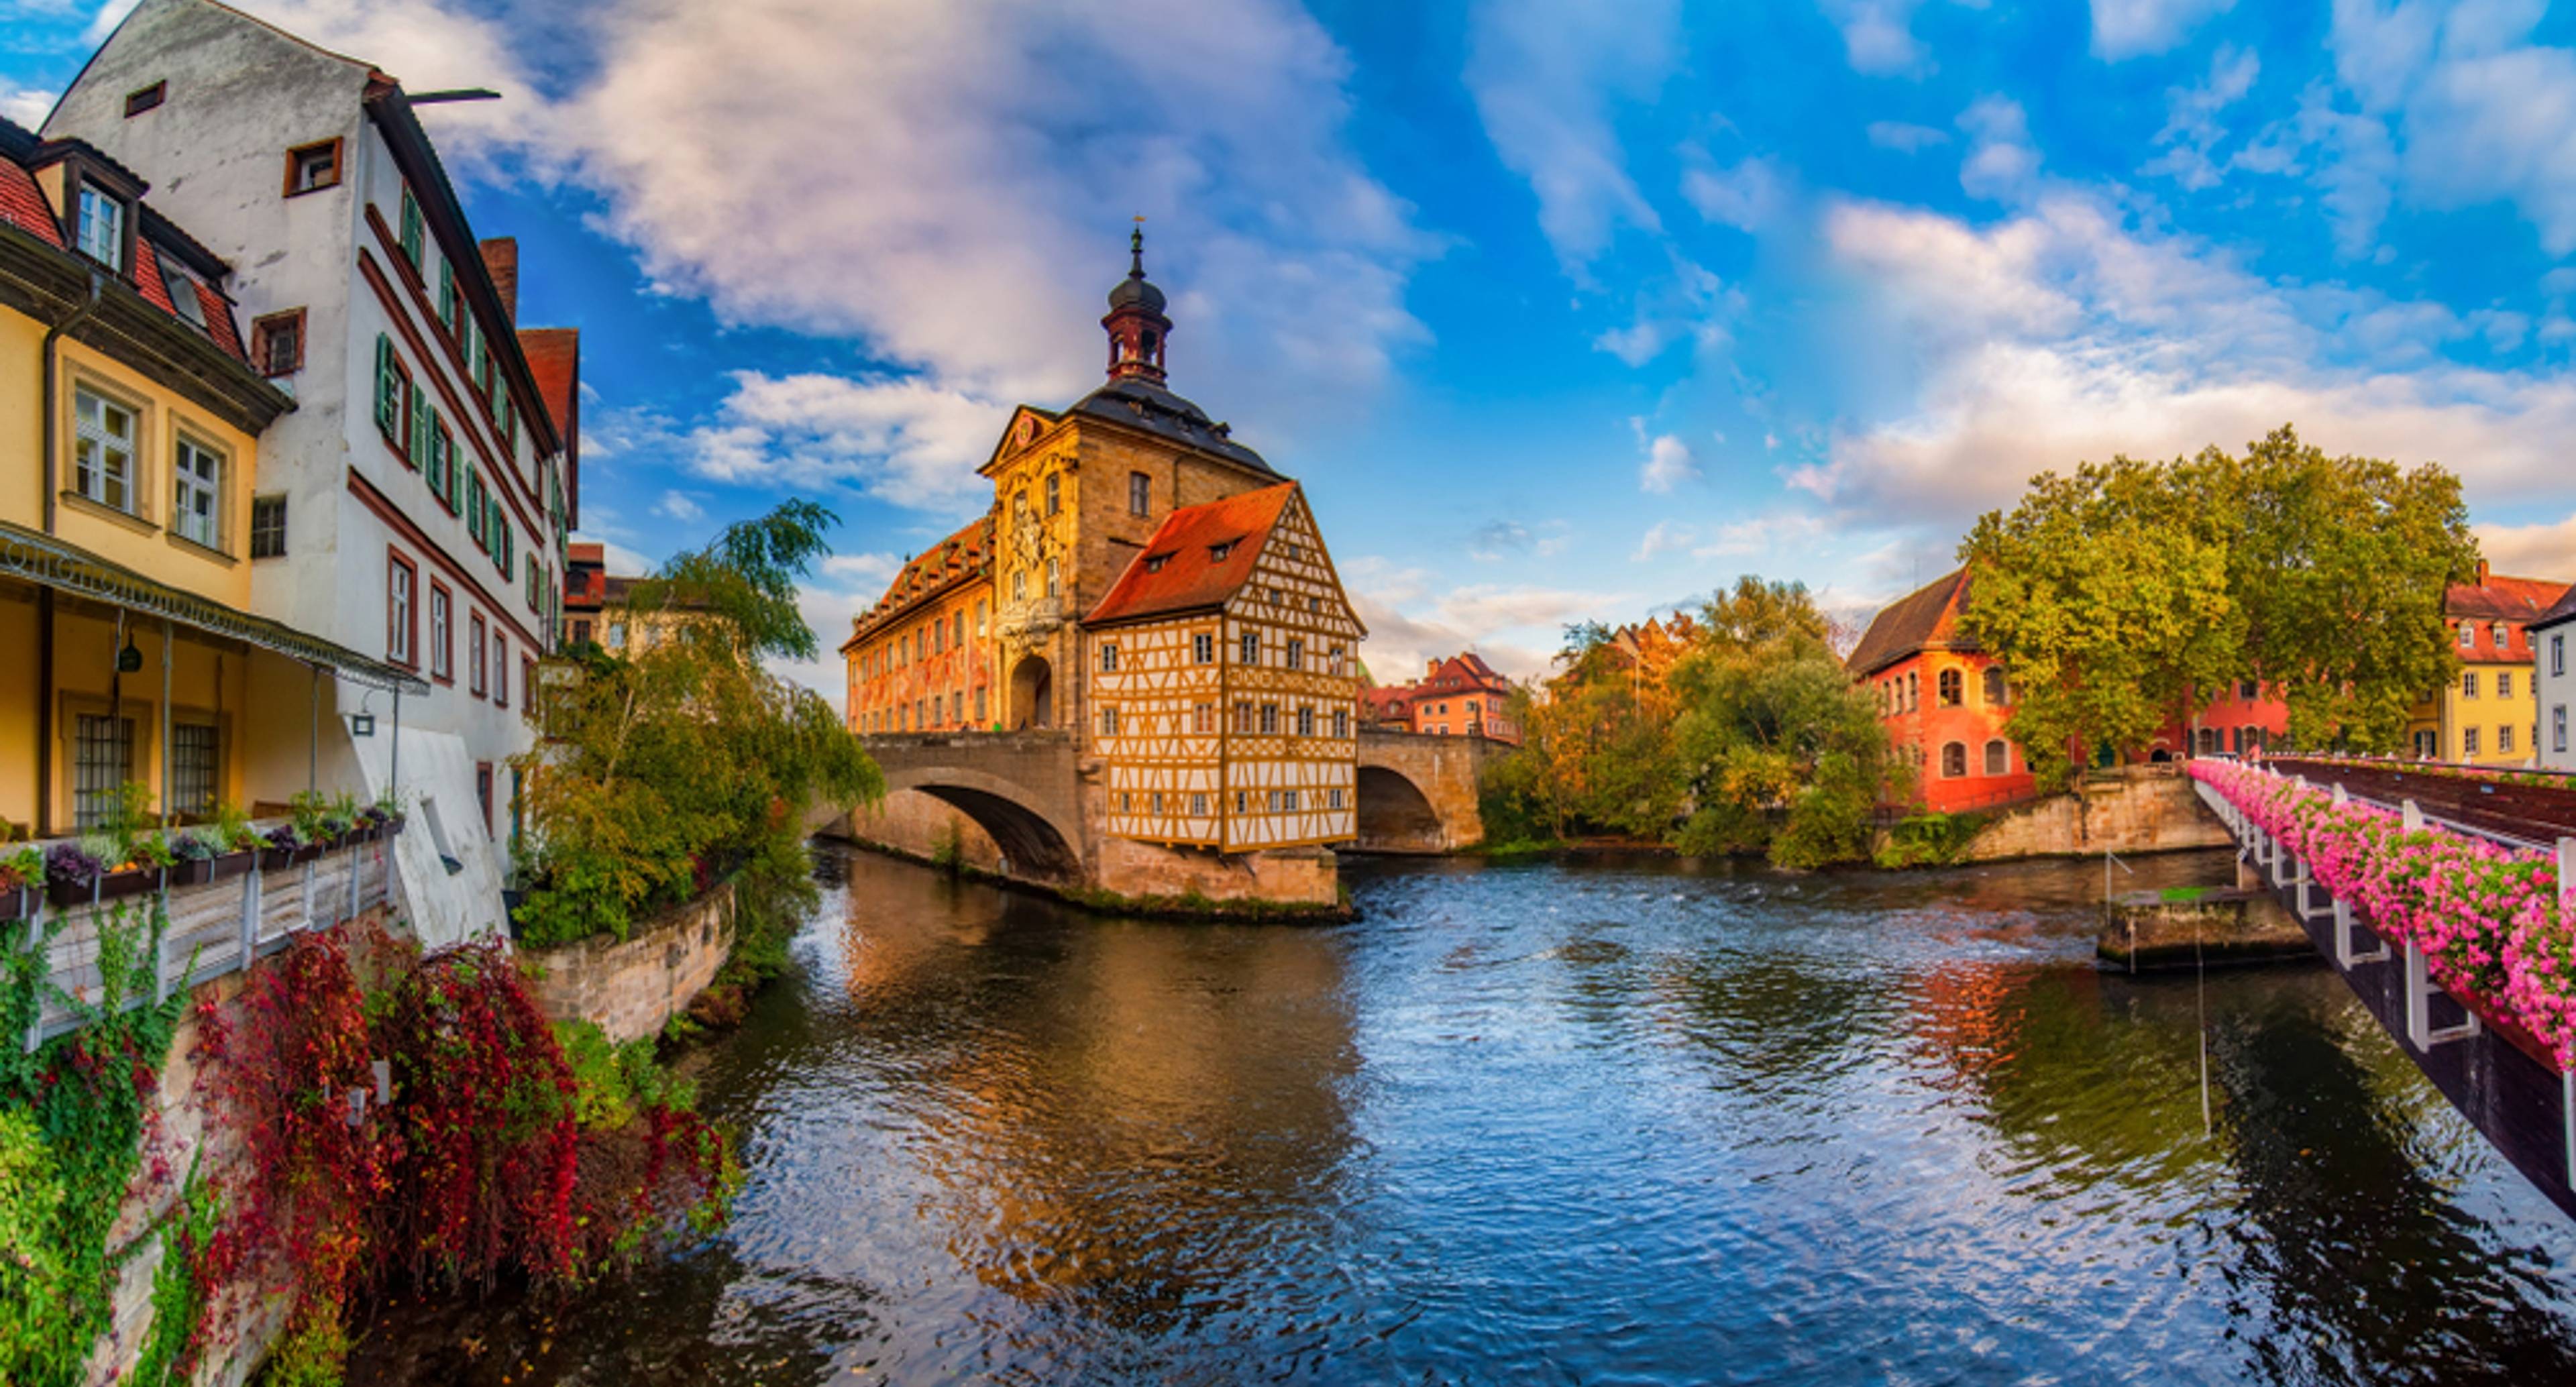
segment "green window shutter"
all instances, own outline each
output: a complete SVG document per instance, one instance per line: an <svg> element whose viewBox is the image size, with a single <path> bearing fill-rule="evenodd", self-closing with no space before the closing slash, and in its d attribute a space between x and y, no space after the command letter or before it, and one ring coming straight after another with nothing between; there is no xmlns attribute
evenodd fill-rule
<svg viewBox="0 0 2576 1387"><path fill-rule="evenodd" d="M487 518L484 501L484 491L478 468L469 464L467 475L467 497L469 534L479 545L485 542L487 530Z"/></svg>
<svg viewBox="0 0 2576 1387"><path fill-rule="evenodd" d="M422 266L423 240L422 214L418 203L409 188L405 187L402 192L399 215L399 242L402 253L416 271Z"/></svg>
<svg viewBox="0 0 2576 1387"><path fill-rule="evenodd" d="M442 475L445 487L445 502L452 515L461 513L462 500L457 471L457 459L456 446L452 437L442 432L440 443L442 458Z"/></svg>
<svg viewBox="0 0 2576 1387"><path fill-rule="evenodd" d="M428 473L433 494L437 492L442 484L438 474L440 416L436 405L424 405L421 412L424 418L418 461Z"/></svg>
<svg viewBox="0 0 2576 1387"><path fill-rule="evenodd" d="M376 379L375 417L380 429L389 437L395 436L399 426L398 376L395 368L393 348L389 336L380 333L378 340Z"/></svg>
<svg viewBox="0 0 2576 1387"><path fill-rule="evenodd" d="M440 319L451 335L456 331L457 315L457 291L452 264L442 258L439 271L438 312Z"/></svg>

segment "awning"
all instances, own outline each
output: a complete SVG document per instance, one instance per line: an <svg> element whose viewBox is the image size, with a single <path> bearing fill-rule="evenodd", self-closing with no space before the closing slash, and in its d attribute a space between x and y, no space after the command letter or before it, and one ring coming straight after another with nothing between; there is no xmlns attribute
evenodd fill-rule
<svg viewBox="0 0 2576 1387"><path fill-rule="evenodd" d="M0 578L16 578L155 616L208 633L228 637L331 672L354 683L401 694L426 695L431 686L414 674L300 630L161 583L52 536L0 520Z"/></svg>

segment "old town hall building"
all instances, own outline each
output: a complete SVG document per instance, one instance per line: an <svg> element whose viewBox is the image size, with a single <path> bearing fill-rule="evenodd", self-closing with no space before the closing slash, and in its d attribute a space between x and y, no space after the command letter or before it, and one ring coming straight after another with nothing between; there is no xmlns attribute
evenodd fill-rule
<svg viewBox="0 0 2576 1387"><path fill-rule="evenodd" d="M856 619L845 645L850 729L862 735L1064 729L1104 768L1108 833L1140 842L1237 852L1331 844L1354 837L1359 625L1300 488L1165 384L1166 298L1144 275L1140 234L1131 241L1131 271L1109 294L1107 383L1062 412L1019 406L980 473L995 484L992 510L908 562L880 601Z"/></svg>

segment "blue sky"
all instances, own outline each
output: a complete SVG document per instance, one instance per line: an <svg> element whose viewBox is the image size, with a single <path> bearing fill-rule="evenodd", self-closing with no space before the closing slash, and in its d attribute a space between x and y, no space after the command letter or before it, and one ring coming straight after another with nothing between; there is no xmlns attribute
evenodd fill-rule
<svg viewBox="0 0 2576 1387"><path fill-rule="evenodd" d="M1307 486L1386 675L1470 643L1516 674L1538 668L1566 620L1635 618L1751 572L1802 579L1856 617L1946 566L1963 526L2043 467L2238 445L2285 420L2329 448L2453 466L2499 568L2576 578L2576 395L2565 370L2576 330L2576 17L2534 3L1789 0L1727 5L1204 0L587 2L258 0L249 9L425 88L489 84L508 99L430 114L481 232L521 237L523 319L585 329L584 533L650 561L793 493L826 500L845 522L807 608L830 645L900 561L985 503L974 473L1015 401L1066 404L1099 380L1101 296L1120 274L1129 216L1148 216L1149 268L1173 298L1172 382ZM1 0L0 112L35 119L109 21L88 0Z"/></svg>

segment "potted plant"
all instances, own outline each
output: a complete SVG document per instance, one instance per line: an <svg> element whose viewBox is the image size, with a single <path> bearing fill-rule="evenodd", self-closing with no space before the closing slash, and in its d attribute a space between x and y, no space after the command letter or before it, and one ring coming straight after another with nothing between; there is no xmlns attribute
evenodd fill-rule
<svg viewBox="0 0 2576 1387"><path fill-rule="evenodd" d="M216 821L211 830L211 839L219 851L212 864L211 880L220 881L240 876L251 868L265 842L237 803L227 802L218 807Z"/></svg>
<svg viewBox="0 0 2576 1387"><path fill-rule="evenodd" d="M356 834L353 820L334 809L324 812L320 822L319 840L327 849L351 845L360 840Z"/></svg>
<svg viewBox="0 0 2576 1387"><path fill-rule="evenodd" d="M176 860L171 870L171 885L199 885L213 882L214 861L223 853L223 845L215 838L216 831L209 826L182 830L169 836L168 845Z"/></svg>
<svg viewBox="0 0 2576 1387"><path fill-rule="evenodd" d="M397 796L390 790L379 798L373 808L382 827L381 837L399 836L406 823L407 817Z"/></svg>
<svg viewBox="0 0 2576 1387"><path fill-rule="evenodd" d="M316 791L295 792L289 799L289 824L294 830L299 844L307 847L324 843L323 819L329 808L329 802Z"/></svg>
<svg viewBox="0 0 2576 1387"><path fill-rule="evenodd" d="M146 893L161 885L166 868L176 859L160 835L146 832L132 844L128 852L119 855L117 842L108 835L93 835L82 840L82 847L103 862L116 861L117 865L100 877L98 893L100 900L125 898Z"/></svg>
<svg viewBox="0 0 2576 1387"><path fill-rule="evenodd" d="M84 842L58 841L45 853L44 864L47 895L57 910L93 900L106 870L104 863L84 846Z"/></svg>
<svg viewBox="0 0 2576 1387"><path fill-rule="evenodd" d="M44 884L44 865L42 855L30 845L0 858L0 920L24 919L33 912L35 900Z"/></svg>
<svg viewBox="0 0 2576 1387"><path fill-rule="evenodd" d="M260 851L260 865L263 870L277 870L308 859L307 846L292 823L274 826L263 835L263 845Z"/></svg>

